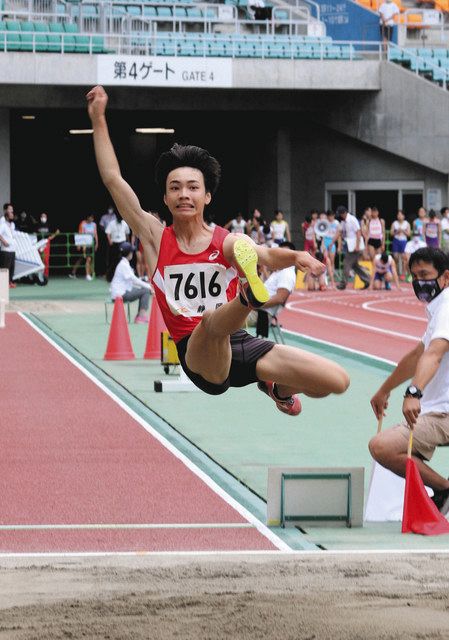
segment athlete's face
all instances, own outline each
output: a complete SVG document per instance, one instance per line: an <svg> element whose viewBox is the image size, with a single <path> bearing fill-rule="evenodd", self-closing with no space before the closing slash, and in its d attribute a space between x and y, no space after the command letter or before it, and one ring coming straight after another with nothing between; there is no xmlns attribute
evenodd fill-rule
<svg viewBox="0 0 449 640"><path fill-rule="evenodd" d="M211 194L206 191L204 177L201 171L197 169L189 167L181 167L171 171L167 176L166 185L166 192L164 196L164 201L173 216L180 218L190 218L203 213L205 206L211 202Z"/></svg>

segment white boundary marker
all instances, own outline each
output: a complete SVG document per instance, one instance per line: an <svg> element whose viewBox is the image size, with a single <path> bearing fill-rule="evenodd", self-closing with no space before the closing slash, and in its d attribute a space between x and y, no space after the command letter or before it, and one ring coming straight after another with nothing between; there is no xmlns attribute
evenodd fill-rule
<svg viewBox="0 0 449 640"><path fill-rule="evenodd" d="M70 362L76 367L89 379L93 382L123 409L137 422L200 479L213 491L250 523L265 537L280 550L287 551L291 551L291 548L250 512L233 498L186 456L182 453L153 427L129 407L93 375L88 371L78 362L67 353L47 335L30 321L22 312L19 312L19 316Z"/></svg>
<svg viewBox="0 0 449 640"><path fill-rule="evenodd" d="M338 323L364 328L376 332L397 337L416 342L420 340L420 336L413 336L406 334L386 329L384 329L364 323L341 318L324 314L310 310L294 308L296 307L294 306L302 303L299 301L287 303L286 308L295 313L304 314Z"/></svg>

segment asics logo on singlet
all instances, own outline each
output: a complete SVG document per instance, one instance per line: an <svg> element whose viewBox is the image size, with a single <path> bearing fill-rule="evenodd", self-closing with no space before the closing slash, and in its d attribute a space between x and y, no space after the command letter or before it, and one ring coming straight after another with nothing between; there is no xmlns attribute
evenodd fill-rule
<svg viewBox="0 0 449 640"><path fill-rule="evenodd" d="M215 260L219 255L220 252L217 250L216 250L210 254L208 258L209 261Z"/></svg>

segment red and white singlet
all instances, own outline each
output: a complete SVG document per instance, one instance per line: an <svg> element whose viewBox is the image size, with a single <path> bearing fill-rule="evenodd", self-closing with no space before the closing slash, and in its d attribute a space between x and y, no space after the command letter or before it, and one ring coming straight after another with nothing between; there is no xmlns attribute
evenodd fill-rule
<svg viewBox="0 0 449 640"><path fill-rule="evenodd" d="M157 265L152 280L156 297L168 330L176 344L184 336L190 334L199 323L205 310L214 310L236 296L238 279L236 269L230 265L223 255L223 240L229 232L220 226L215 227L210 245L199 254L187 254L182 252L178 245L172 225L163 230Z"/></svg>

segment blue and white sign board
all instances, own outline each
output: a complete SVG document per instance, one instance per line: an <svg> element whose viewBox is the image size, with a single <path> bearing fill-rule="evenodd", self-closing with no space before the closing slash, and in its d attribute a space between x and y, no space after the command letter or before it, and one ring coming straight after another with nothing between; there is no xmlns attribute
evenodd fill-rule
<svg viewBox="0 0 449 640"><path fill-rule="evenodd" d="M184 87L227 88L232 87L232 59L208 58L167 57L157 56L136 56L98 55L97 60L97 84L112 86Z"/></svg>

